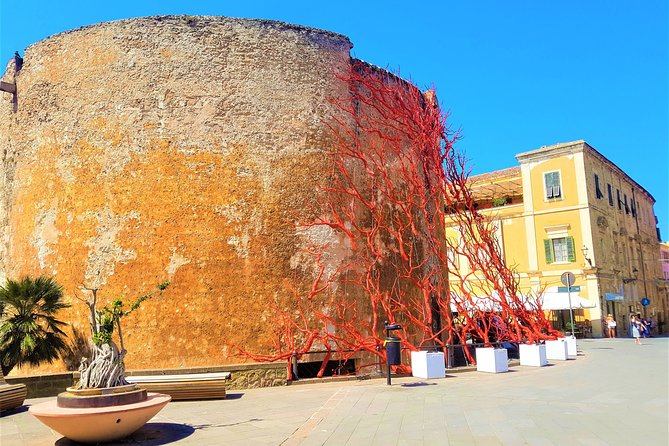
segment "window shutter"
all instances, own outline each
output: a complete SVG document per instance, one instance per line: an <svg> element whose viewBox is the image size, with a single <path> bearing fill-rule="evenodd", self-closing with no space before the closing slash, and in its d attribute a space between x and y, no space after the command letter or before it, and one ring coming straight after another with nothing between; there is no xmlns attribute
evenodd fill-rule
<svg viewBox="0 0 669 446"><path fill-rule="evenodd" d="M574 245L574 240L572 236L566 238L567 252L568 258L570 262L572 262L576 261Z"/></svg>
<svg viewBox="0 0 669 446"><path fill-rule="evenodd" d="M552 176L551 174L545 174L544 176L545 184L546 196L547 198L551 198L553 197Z"/></svg>
<svg viewBox="0 0 669 446"><path fill-rule="evenodd" d="M597 174L595 174L594 177L595 181L596 197L598 199L604 198L603 197L603 195L601 191L599 182L599 178Z"/></svg>
<svg viewBox="0 0 669 446"><path fill-rule="evenodd" d="M544 243L545 253L546 263L552 263L553 261L553 254L552 243L550 239L544 239Z"/></svg>
<svg viewBox="0 0 669 446"><path fill-rule="evenodd" d="M553 190L553 197L557 197L556 198L561 196L559 183L558 183L554 185Z"/></svg>

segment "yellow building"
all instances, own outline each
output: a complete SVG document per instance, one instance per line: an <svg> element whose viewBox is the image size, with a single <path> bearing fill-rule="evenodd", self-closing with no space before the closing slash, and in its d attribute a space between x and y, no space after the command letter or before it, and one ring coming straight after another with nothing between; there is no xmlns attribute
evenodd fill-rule
<svg viewBox="0 0 669 446"><path fill-rule="evenodd" d="M619 336L627 335L630 312L639 312L647 318L652 318L658 328L665 332L669 312L667 291L661 278L660 246L653 207L655 200L646 190L600 153L583 141L552 145L516 155L520 166L471 177L470 182L479 211L495 219L498 242L507 265L517 272L522 290L529 292L547 291L567 301L561 277L566 272L574 273L576 280L571 295L576 303L581 297L588 308L575 311L578 328L595 336L602 336L604 320L609 312L616 318ZM564 328L570 317L568 310L551 312L556 328ZM463 258L456 261L457 269L467 270L468 266ZM457 228L448 227L447 237L458 238Z"/></svg>

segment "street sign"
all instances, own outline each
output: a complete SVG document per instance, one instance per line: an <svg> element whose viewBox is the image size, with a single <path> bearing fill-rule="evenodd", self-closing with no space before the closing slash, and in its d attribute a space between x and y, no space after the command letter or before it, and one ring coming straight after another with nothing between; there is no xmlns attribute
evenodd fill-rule
<svg viewBox="0 0 669 446"><path fill-rule="evenodd" d="M575 281L575 277L573 273L569 272L566 272L561 275L561 280L562 284L568 287L574 285Z"/></svg>
<svg viewBox="0 0 669 446"><path fill-rule="evenodd" d="M643 297L640 302L642 306L648 306L650 303L650 299L646 297Z"/></svg>
<svg viewBox="0 0 669 446"><path fill-rule="evenodd" d="M574 292L578 292L581 291L581 286L573 286L569 287L569 288L565 286L566 287L558 287L558 292L562 293L566 293L570 291Z"/></svg>

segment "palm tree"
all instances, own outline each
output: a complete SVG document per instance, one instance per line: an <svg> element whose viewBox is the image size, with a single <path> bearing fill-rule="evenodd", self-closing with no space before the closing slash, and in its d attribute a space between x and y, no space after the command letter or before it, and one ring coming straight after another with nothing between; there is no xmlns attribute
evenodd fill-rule
<svg viewBox="0 0 669 446"><path fill-rule="evenodd" d="M62 289L53 278L42 276L37 278L25 277L18 281L8 280L4 287L0 287L0 364L3 374L7 375L15 366L24 364L37 365L44 362L54 362L66 348L66 335L61 328L67 324L55 318L55 314L60 310L71 306L63 302L63 294Z"/></svg>

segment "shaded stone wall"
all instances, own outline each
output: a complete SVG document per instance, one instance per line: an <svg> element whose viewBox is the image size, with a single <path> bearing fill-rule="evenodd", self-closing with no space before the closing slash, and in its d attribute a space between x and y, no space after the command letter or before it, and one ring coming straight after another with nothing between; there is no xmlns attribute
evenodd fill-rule
<svg viewBox="0 0 669 446"><path fill-rule="evenodd" d="M6 379L9 384L25 384L28 392L26 398L37 398L55 396L76 384L79 378L78 372L66 372L64 373L49 373L32 376L27 376L11 378Z"/></svg>
<svg viewBox="0 0 669 446"><path fill-rule="evenodd" d="M59 317L88 332L87 307L73 298L83 286L99 288L102 305L117 297L136 298L166 279L172 283L161 299L149 301L124 321L128 368L179 368L238 362L225 343L237 343L252 351L267 351L271 345L273 311L268 302L288 299L286 280L311 281L312 269L301 257L306 245L331 243L335 252L340 243L331 232L299 233L294 224L328 169L321 149L332 143L326 123L334 111L326 98L347 94L347 85L337 77L349 68L351 42L343 35L275 22L211 17L152 17L99 24L55 35L28 48L22 70L15 74L11 61L2 81L16 83L17 95L0 94L0 181L3 187L0 202L0 279L39 274L55 275L74 306ZM327 261L337 263L336 252Z"/></svg>

